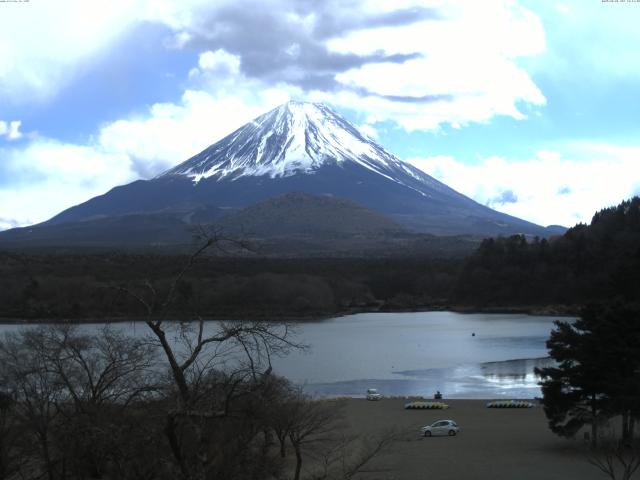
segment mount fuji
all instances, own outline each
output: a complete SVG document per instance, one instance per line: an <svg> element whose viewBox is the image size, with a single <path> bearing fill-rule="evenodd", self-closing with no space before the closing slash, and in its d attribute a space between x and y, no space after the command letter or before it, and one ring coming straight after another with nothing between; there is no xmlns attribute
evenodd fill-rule
<svg viewBox="0 0 640 480"><path fill-rule="evenodd" d="M55 242L54 238L78 238L81 244L88 235L92 244L109 241L98 232L125 230L118 238L130 237L132 231L139 232L143 242L167 244L178 240L176 230L200 223L219 223L232 227L235 218L249 218L240 211L262 201L263 206L257 210L269 216L270 207L282 205L282 201L268 202L274 197L290 198L291 191L323 200L301 202L300 207L314 202L314 215L321 216L322 208L334 200L339 203L325 210L327 216L346 209L353 215L366 211L368 219L376 218L382 230L399 230L437 235L463 235L488 236L520 233L543 236L556 232L481 205L398 158L364 135L337 113L323 104L289 102L255 119L193 157L149 180L141 180L114 188L105 194L68 209L39 225L2 232L0 239L22 242L38 238L38 243Z"/></svg>

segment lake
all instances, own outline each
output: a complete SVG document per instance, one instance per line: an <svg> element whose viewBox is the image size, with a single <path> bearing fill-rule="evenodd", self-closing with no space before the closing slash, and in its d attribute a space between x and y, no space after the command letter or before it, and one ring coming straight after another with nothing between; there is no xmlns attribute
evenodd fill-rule
<svg viewBox="0 0 640 480"><path fill-rule="evenodd" d="M419 395L432 396L437 389L449 398L531 398L541 395L534 372L534 367L550 365L545 344L556 317L536 316L513 314L462 314L450 312L412 312L408 313L366 313L335 318L318 323L306 323L301 325L298 338L312 346L309 354L296 353L274 362L274 371L304 385L308 392L317 395L335 395L362 396L367 388L378 388L381 393L388 395Z"/></svg>
<svg viewBox="0 0 640 480"><path fill-rule="evenodd" d="M294 352L283 358L275 358L273 362L275 372L303 385L308 393L318 396L363 396L367 388L376 388L385 395L419 395L432 396L437 389L450 398L531 398L541 395L533 368L550 364L545 346L556 317L509 314L464 314L449 312L405 312L401 313L365 313L340 317L314 322L301 322L297 329L297 340L310 346L309 352ZM145 324L119 323L116 327L139 335L146 333ZM19 329L17 325L0 325L0 332ZM97 329L101 324L84 325L82 329Z"/></svg>

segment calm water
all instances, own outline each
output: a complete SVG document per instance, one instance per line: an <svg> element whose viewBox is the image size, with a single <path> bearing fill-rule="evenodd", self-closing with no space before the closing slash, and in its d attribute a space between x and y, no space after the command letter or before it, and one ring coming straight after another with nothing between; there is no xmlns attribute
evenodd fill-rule
<svg viewBox="0 0 640 480"><path fill-rule="evenodd" d="M556 317L486 314L460 314L448 312L370 313L341 317L319 323L308 323L301 326L299 338L312 346L309 354L294 354L275 362L275 370L293 380L305 384L306 391L318 395L363 395L367 388L378 388L382 393L392 395L431 395L438 389L447 397L470 398L494 398L509 397L532 398L541 394L533 371L535 367L549 365L545 344Z"/></svg>
<svg viewBox="0 0 640 480"><path fill-rule="evenodd" d="M412 312L408 313L369 313L346 316L317 322L306 322L299 325L297 337L300 342L310 345L310 350L305 353L295 352L284 358L274 358L274 371L300 384L310 393L316 395L363 395L367 388L377 388L385 395L431 395L438 389L447 397L468 398L530 398L541 395L533 371L534 367L547 365L545 342L553 325L554 317L503 314L460 314L449 312ZM117 324L117 328L139 335L147 333L144 324ZM13 325L0 325L0 332L21 328ZM100 324L83 326L86 329L98 329ZM216 322L209 322L210 327L214 328Z"/></svg>

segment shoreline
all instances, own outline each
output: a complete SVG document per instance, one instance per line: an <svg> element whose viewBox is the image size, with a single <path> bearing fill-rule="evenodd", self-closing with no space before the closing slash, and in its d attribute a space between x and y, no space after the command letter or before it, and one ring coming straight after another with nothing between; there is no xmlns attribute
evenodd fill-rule
<svg viewBox="0 0 640 480"><path fill-rule="evenodd" d="M522 306L490 307L473 307L457 305L449 305L445 306L429 306L410 308L399 308L387 309L383 306L375 308L356 308L330 313L305 316L298 316L276 315L272 316L260 315L207 315L204 321L238 321L242 320L255 321L290 322L294 323L319 322L333 318L366 313L414 313L449 312L463 314L514 314L536 316L544 316L573 317L579 314L580 307L575 305ZM0 325L11 325L22 324L26 325L59 324L75 324L124 323L131 322L142 323L146 321L145 317L126 316L128 317L56 318L45 318L41 317L33 318L0 317ZM175 319L171 321L198 321L194 319L186 320Z"/></svg>
<svg viewBox="0 0 640 480"><path fill-rule="evenodd" d="M530 402L534 404L534 408L542 408L540 404L541 397L523 397L519 396L507 397L485 397L481 398L463 397L450 397L439 399L421 395L383 395L382 400L388 401L407 402L442 402L446 404L450 402L479 402L485 405L490 402L499 401L503 402L512 401L517 401ZM312 399L320 402L327 401L365 401L373 403L373 401L366 401L366 393L359 395L342 395L318 397ZM435 409L444 415L450 409Z"/></svg>

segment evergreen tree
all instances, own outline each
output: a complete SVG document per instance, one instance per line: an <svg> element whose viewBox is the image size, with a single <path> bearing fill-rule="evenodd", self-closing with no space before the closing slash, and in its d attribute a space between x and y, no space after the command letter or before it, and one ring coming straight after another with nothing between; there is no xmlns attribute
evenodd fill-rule
<svg viewBox="0 0 640 480"><path fill-rule="evenodd" d="M556 329L552 332L547 344L550 356L557 362L557 366L540 369L536 369L536 373L542 378L541 385L543 396L542 404L551 430L561 436L572 437L587 424L591 425L591 442L595 446L597 439L597 427L605 415L607 399L602 387L606 371L600 371L595 367L599 362L592 362L598 355L598 343L590 331L590 326L585 324L583 319L574 323L555 321Z"/></svg>
<svg viewBox="0 0 640 480"><path fill-rule="evenodd" d="M583 317L595 325L594 333L603 345L604 354L601 360L603 367L608 369L605 386L606 393L609 398L610 410L622 418L621 434L623 442L631 442L633 438L635 418L640 418L640 309L632 305L616 303L611 305L592 305L584 310Z"/></svg>
<svg viewBox="0 0 640 480"><path fill-rule="evenodd" d="M591 440L594 447L597 441L597 426L613 415L621 415L623 419L622 434L623 440L632 440L634 420L640 413L640 316L637 308L622 304L602 305L584 307L580 319L573 323L557 321L556 326L547 342L550 356L557 362L556 366L535 370L542 380L543 405L551 430L561 436L572 437L585 425L591 425Z"/></svg>

